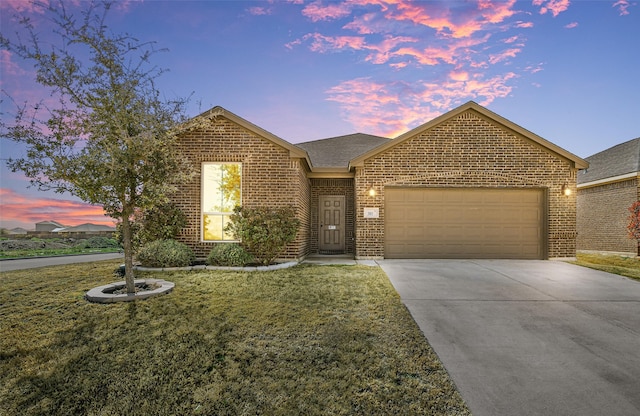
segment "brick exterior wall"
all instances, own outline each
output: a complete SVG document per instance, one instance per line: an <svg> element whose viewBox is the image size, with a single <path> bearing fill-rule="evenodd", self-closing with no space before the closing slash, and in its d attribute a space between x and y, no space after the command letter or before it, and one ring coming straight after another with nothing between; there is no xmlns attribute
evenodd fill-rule
<svg viewBox="0 0 640 416"><path fill-rule="evenodd" d="M629 238L627 232L629 213L628 209L635 201L639 200L640 191L638 177L633 179L591 187L578 189L577 202L577 227L578 231L577 244L577 250L588 250L637 253L637 244L636 240Z"/></svg>
<svg viewBox="0 0 640 416"><path fill-rule="evenodd" d="M242 205L247 207L266 206L280 207L285 206L293 206L301 223L301 227L296 240L287 247L283 257L288 259L304 257L309 251L309 232L310 222L309 207L310 183L306 176L304 162L290 157L289 150L244 128L219 115L207 125L183 134L179 141L180 150L189 158L195 169L196 173L192 181L181 186L180 192L172 199L182 209L188 219L188 226L181 231L178 240L183 242L193 249L198 258L206 257L216 242L202 242L201 193L201 166L203 162L242 162Z"/></svg>
<svg viewBox="0 0 640 416"><path fill-rule="evenodd" d="M311 208L310 249L311 253L318 253L319 249L319 218L319 205L318 207L319 196L326 195L345 195L345 253L355 254L355 249L354 214L355 216L354 180L346 178L342 179L314 179L311 179Z"/></svg>
<svg viewBox="0 0 640 416"><path fill-rule="evenodd" d="M472 110L468 110L435 126L428 130L365 161L363 167L356 167L355 178L356 210L356 258L380 258L384 256L384 202L385 186L455 187L542 188L547 190L547 249L549 258L575 257L576 244L576 171L572 162L552 153L526 138L500 125ZM380 211L379 219L364 219L363 207L377 207ZM572 189L572 196L561 195L561 187L566 183ZM374 197L368 196L368 190L372 185L378 194Z"/></svg>

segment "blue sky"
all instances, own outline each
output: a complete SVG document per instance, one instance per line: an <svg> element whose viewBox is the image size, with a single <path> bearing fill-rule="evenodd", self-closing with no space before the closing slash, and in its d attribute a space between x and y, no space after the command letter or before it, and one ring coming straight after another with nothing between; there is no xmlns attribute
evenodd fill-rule
<svg viewBox="0 0 640 416"><path fill-rule="evenodd" d="M168 1L118 2L107 22L115 33L126 32L144 41L152 41L169 51L155 55L154 62L170 71L160 78L159 88L168 98L192 96L187 114L192 117L218 104L280 137L294 143L359 132L394 137L470 100L472 100L579 156L586 157L614 145L640 136L640 7L637 1L577 1L561 0L436 2L395 0L293 1ZM72 225L84 222L111 222L97 210L66 196L27 190L28 181L3 167L0 171L1 226L32 228L35 221L53 219ZM0 49L0 87L18 103L35 99L43 93L33 81L33 66ZM55 40L46 19L24 0L5 0L0 3L1 32L8 36L16 31L15 13L26 13L34 19L43 39ZM21 149L3 139L0 150L3 158L21 155ZM13 106L3 93L2 113L11 113ZM73 10L84 5L78 0L65 3Z"/></svg>

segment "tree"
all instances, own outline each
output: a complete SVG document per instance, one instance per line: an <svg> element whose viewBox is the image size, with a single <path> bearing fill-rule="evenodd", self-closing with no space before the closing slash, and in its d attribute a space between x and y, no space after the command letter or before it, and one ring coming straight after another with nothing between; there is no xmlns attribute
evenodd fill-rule
<svg viewBox="0 0 640 416"><path fill-rule="evenodd" d="M638 243L637 250L637 255L640 256L640 201L635 201L628 209L630 212L629 218L629 222L627 228L630 238L636 239Z"/></svg>
<svg viewBox="0 0 640 416"><path fill-rule="evenodd" d="M102 205L107 214L121 222L125 259L127 292L135 293L131 220L137 209L146 210L167 200L178 184L190 177L192 171L186 159L178 153L175 146L178 124L184 120L185 99L163 100L154 82L165 71L150 64L150 58L157 52L153 42L141 42L127 34L112 34L105 22L112 3L106 2L89 2L78 19L66 10L64 0L39 5L51 18L60 41L57 45L50 39L43 40L28 17L20 18L20 26L28 36L26 41L18 34L12 39L1 33L0 45L17 56L34 64L37 82L49 90L58 103L54 106L46 106L41 102L32 106L26 105L18 106L14 123L2 123L2 136L26 145L26 157L8 160L8 166L14 171L22 171L38 189L70 193L89 203Z"/></svg>

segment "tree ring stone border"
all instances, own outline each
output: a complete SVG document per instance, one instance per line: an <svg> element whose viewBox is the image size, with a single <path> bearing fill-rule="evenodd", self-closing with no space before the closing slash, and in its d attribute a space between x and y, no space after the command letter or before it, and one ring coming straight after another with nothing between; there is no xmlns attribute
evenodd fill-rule
<svg viewBox="0 0 640 416"><path fill-rule="evenodd" d="M124 294L113 294L114 291L124 288L126 284L125 280L97 287L90 290L86 293L85 297L88 301L96 303L106 303L125 302L143 299L171 292L175 286L174 282L170 282L160 279L138 279L133 281L137 287L146 284L152 286L157 286L156 289L137 292L134 294L122 293Z"/></svg>

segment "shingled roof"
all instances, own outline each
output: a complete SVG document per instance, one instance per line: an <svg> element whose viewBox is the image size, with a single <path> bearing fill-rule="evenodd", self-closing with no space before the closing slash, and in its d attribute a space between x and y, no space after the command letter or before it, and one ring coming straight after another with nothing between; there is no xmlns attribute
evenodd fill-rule
<svg viewBox="0 0 640 416"><path fill-rule="evenodd" d="M360 133L352 134L296 144L300 148L306 150L314 167L334 167L347 168L351 160L377 147L390 141L388 138Z"/></svg>
<svg viewBox="0 0 640 416"><path fill-rule="evenodd" d="M589 162L589 168L585 170L581 170L578 174L577 182L580 184L602 180L640 171L640 137L632 140L622 143L588 157L584 159Z"/></svg>

